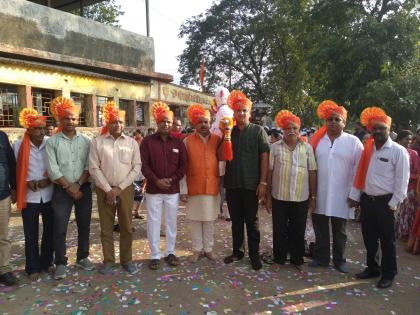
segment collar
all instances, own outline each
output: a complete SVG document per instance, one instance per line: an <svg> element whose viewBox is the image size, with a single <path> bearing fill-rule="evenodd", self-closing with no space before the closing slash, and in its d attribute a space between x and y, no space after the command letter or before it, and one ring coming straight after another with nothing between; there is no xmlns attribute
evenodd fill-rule
<svg viewBox="0 0 420 315"><path fill-rule="evenodd" d="M124 138L123 139L126 137L127 137L123 132L119 138L116 139L114 139L114 138L109 132L108 130L106 133L102 135L104 138L108 138L110 137L115 140L119 139L120 138Z"/></svg>
<svg viewBox="0 0 420 315"><path fill-rule="evenodd" d="M376 149L376 145L374 145L375 151L380 151L386 148L391 148L394 142L393 141L391 138L392 137L388 137L387 141L384 144L379 150Z"/></svg>
<svg viewBox="0 0 420 315"><path fill-rule="evenodd" d="M161 137L159 133L157 132L153 134L152 133L151 137L154 137L162 141L164 141ZM169 133L168 137L168 141L169 140L175 139L171 133Z"/></svg>
<svg viewBox="0 0 420 315"><path fill-rule="evenodd" d="M280 143L278 144L283 145L289 148L288 144L285 142L283 138L282 139L274 143ZM298 138L298 140L296 146L296 147L304 143L302 140L303 139Z"/></svg>
<svg viewBox="0 0 420 315"><path fill-rule="evenodd" d="M57 134L58 137L62 137L63 138L71 141L72 140L80 136L80 134L76 129L76 133L73 139L68 138L62 131Z"/></svg>
<svg viewBox="0 0 420 315"><path fill-rule="evenodd" d="M32 150L33 147L33 149L41 151L39 150L41 150L46 146L46 142L49 137L45 136L44 136L43 140L40 146L38 147L35 146L32 142L31 140L30 142L30 146Z"/></svg>

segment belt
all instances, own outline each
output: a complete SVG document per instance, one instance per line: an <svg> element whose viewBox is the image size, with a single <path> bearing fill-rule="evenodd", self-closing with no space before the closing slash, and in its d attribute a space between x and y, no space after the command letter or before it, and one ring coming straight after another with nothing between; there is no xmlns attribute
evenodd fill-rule
<svg viewBox="0 0 420 315"><path fill-rule="evenodd" d="M383 201L389 199L391 199L393 194L388 194L376 196L369 195L365 193L362 193L362 197L364 197L370 200L371 201Z"/></svg>

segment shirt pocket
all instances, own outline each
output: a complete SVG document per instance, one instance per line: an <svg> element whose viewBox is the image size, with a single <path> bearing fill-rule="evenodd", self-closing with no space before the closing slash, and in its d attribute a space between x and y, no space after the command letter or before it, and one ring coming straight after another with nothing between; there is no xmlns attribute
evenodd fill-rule
<svg viewBox="0 0 420 315"><path fill-rule="evenodd" d="M177 166L179 161L179 149L177 148L172 148L169 154L169 162L172 166L173 165Z"/></svg>
<svg viewBox="0 0 420 315"><path fill-rule="evenodd" d="M119 158L120 162L126 164L130 164L132 159L132 152L130 148L126 148L122 147L124 148L120 148L118 152L119 156Z"/></svg>
<svg viewBox="0 0 420 315"><path fill-rule="evenodd" d="M394 167L391 160L391 157L386 156L379 156L381 157L377 157L377 159L373 172L377 178L384 178L389 179L394 177Z"/></svg>

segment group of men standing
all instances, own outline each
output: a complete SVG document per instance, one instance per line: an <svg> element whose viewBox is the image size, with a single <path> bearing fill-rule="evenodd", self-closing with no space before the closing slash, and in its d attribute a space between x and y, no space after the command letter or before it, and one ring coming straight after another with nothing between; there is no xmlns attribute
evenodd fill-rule
<svg viewBox="0 0 420 315"><path fill-rule="evenodd" d="M397 272L393 212L406 195L409 174L408 157L405 149L389 138L391 120L381 109L374 107L362 111L361 122L372 134L364 147L358 138L344 132L348 111L332 101L323 101L317 109L318 117L326 122L307 143L300 136L300 119L288 110L281 110L276 117L276 123L283 131L283 138L270 146L263 128L250 122L252 103L241 91L231 91L225 103L233 113L235 127L221 124L218 134L210 132L211 113L198 103L189 107L187 115L195 131L186 137L172 136L173 113L165 103L155 103L151 111L157 125L157 132L148 136L140 144L124 134L125 114L111 101L103 109L104 125L99 136L91 140L76 130L80 108L69 99L60 96L52 102L51 112L59 122L58 130L51 138L45 139L45 118L32 109L25 109L20 116L21 125L26 129L23 139L12 149L5 134L0 132L0 280L7 284L17 283L9 267L10 243L7 238L10 204L16 201L22 215L25 236L26 272L32 280L38 279L42 271L51 271L55 263L54 279L66 278L66 236L71 210L74 205L78 233L77 266L87 270L96 268L89 259L89 240L92 203L91 177L95 183L104 260L99 271L103 274L113 274L115 266L113 224L117 213L120 229L120 264L130 275L138 271L132 260L132 212L134 195L133 184L141 171L146 180L147 231L151 254L148 267L153 270L159 269L161 257L160 246L161 216L165 212L166 244L164 259L168 265L177 266L180 262L175 253L177 226L177 215L180 199L187 204L187 217L191 222L192 251L191 262L197 262L202 256L216 260L213 250L213 225L220 208L221 178L226 192L226 200L232 224L232 253L223 259L227 265L244 258L244 225L246 229L249 256L252 268L257 271L262 268L259 249L260 239L258 216L259 204L263 204L272 215L273 229L273 262L284 265L290 253L290 261L299 271L303 263L304 239L308 209L311 213L316 238L314 258L310 267L327 267L330 263L330 224L332 228L332 259L334 267L343 274L349 272L345 259L346 223L353 215L354 207L360 204L363 237L367 253L367 269L355 276L362 279L381 276L378 287L390 287ZM38 216L43 218L43 233L40 251L38 243ZM381 241L382 259L380 266L375 259ZM221 173L220 162L225 166Z"/></svg>

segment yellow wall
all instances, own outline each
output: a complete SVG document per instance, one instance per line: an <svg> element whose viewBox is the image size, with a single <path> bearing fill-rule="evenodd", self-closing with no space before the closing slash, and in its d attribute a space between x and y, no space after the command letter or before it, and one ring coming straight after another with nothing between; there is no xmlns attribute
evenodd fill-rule
<svg viewBox="0 0 420 315"><path fill-rule="evenodd" d="M69 96L71 92L90 94L141 101L145 102L149 101L150 95L150 86L147 84L126 82L122 81L105 79L86 75L72 74L63 72L47 70L31 66L23 65L7 64L0 62L0 83L4 83L18 85L27 85L36 88L42 88L54 90L60 90L64 96Z"/></svg>

